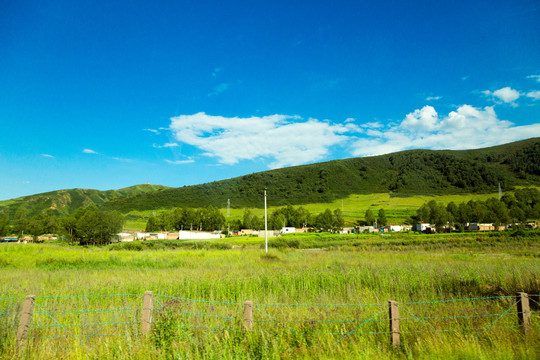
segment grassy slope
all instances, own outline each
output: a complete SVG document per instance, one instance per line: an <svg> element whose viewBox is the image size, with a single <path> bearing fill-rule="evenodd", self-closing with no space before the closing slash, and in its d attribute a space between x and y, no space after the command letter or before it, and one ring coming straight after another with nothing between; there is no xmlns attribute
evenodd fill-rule
<svg viewBox="0 0 540 360"><path fill-rule="evenodd" d="M26 206L30 215L36 214L45 209L53 209L59 216L67 215L75 211L77 208L93 204L99 205L110 200L120 198L166 189L166 187L159 185L141 184L117 190L113 190L103 191L91 189L74 189L60 190L13 199L4 201L0 201L0 209L6 210L11 217L19 206Z"/></svg>
<svg viewBox="0 0 540 360"><path fill-rule="evenodd" d="M233 207L262 207L261 196L264 188L268 188L269 206L277 206L291 204L330 203L338 199L344 199L353 194L391 193L395 196L459 194L496 192L500 183L504 191L520 185L540 185L540 139L535 138L514 143L478 150L454 151L443 150L439 151L413 150L373 157L358 158L285 168L246 175L241 177L199 185L179 188L173 188L127 198L119 198L103 204L104 208L128 212L132 210L150 210L177 207L204 207L209 205L225 207L229 198Z"/></svg>

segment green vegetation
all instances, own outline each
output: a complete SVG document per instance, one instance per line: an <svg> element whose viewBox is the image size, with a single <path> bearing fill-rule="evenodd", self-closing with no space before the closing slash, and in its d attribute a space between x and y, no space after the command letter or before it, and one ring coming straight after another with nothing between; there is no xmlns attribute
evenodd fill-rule
<svg viewBox="0 0 540 360"><path fill-rule="evenodd" d="M540 139L535 138L485 149L458 151L442 150L438 151L418 150L405 151L381 156L349 159L279 169L246 175L241 177L189 187L175 188L128 197L115 199L103 204L104 208L117 210L124 213L134 210L146 210L185 207L199 208L211 205L222 209L230 198L233 208L262 207L262 189L267 188L269 206L297 205L315 203L327 203L346 198L352 194L388 193L396 196L458 194L495 192L500 184L505 192L516 186L540 185L540 178L536 171L540 164Z"/></svg>
<svg viewBox="0 0 540 360"><path fill-rule="evenodd" d="M102 191L90 189L78 189L60 190L3 201L0 201L0 209L11 218L15 216L17 209L24 208L27 216L33 216L41 213L45 210L51 210L56 216L65 216L73 213L79 208L88 206L92 204L100 205L113 199L132 196L139 194L162 190L168 188L160 185L141 184L117 190Z"/></svg>
<svg viewBox="0 0 540 360"><path fill-rule="evenodd" d="M173 298L155 296L166 310L154 314L154 329L146 339L139 336L142 299L136 295L113 297L38 298L37 302L43 309L59 311L52 315L64 324L135 321L135 324L108 325L106 334L124 334L128 335L93 338L84 347L74 336L33 339L24 357L29 359L58 358L92 359L113 357L118 359L199 358L217 359L250 358L260 359L305 358L409 358L422 359L445 358L525 359L534 358L539 351L540 327L539 307L531 300L533 332L528 341L518 332L513 298L503 298L436 303L430 301L514 295L517 290L540 295L540 235L536 232L527 232L522 236L494 232L489 234L397 235L386 237L376 235L350 236L323 234L309 234L271 239L269 255L265 255L261 247L263 240L256 238L221 239L214 242L151 241L115 244L104 247L74 247L64 244L3 244L0 248L0 276L11 281L0 282L0 298L23 299L26 294L56 295L142 294L146 290ZM220 326L235 329L242 327L242 308L244 300L252 300L256 308L254 330L265 332L246 334L242 331L207 330L206 326L217 326L223 319L190 315L186 313L233 317L231 321ZM371 334L388 331L386 303L390 299L400 303L401 323L402 347L392 350L387 334ZM359 325L351 323L317 322L338 319L369 319L381 311L378 322L365 323L358 332L370 334L352 334L338 342L341 335L331 335L326 332L348 333ZM0 358L16 358L14 342L0 338ZM52 336L65 334L60 328L51 326L33 328L33 335ZM259 304L382 304L378 306L259 306ZM501 317L488 331L476 330L443 332L447 329L486 328L498 318L484 315L501 314L509 309L511 314ZM122 312L61 313L60 311L122 309L127 307L136 308L132 313ZM44 314L34 314L35 324L55 324ZM17 317L10 315L1 319L3 327L17 322ZM191 302L180 299L189 299L226 302L231 304ZM418 317L450 317L416 321L411 314ZM284 321L282 327L273 323L271 317ZM179 328L180 323L203 328ZM0 332L12 336L9 328L0 328ZM79 327L70 327L68 332L79 333ZM329 246L311 251L321 243ZM197 243L203 245L198 249L192 248Z"/></svg>

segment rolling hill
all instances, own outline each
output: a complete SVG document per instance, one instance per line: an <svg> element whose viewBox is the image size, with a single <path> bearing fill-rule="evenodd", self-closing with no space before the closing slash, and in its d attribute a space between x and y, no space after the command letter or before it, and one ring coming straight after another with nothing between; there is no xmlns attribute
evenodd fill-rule
<svg viewBox="0 0 540 360"><path fill-rule="evenodd" d="M87 206L91 204L99 205L104 203L113 199L130 197L145 193L166 189L167 187L159 185L141 184L117 190L102 191L91 189L73 189L61 190L38 194L4 201L0 201L0 208L11 216L15 213L16 209L22 206L26 207L29 215L34 215L46 209L52 209L57 215L62 216L70 214L80 207Z"/></svg>
<svg viewBox="0 0 540 360"><path fill-rule="evenodd" d="M457 194L497 192L499 183L503 190L510 190L515 186L540 185L540 137L483 149L455 151L445 150L412 150L378 156L332 161L260 172L226 180L199 185L165 189L129 197L115 199L102 204L103 208L128 212L132 210L146 210L179 207L201 207L212 205L223 208L229 198L234 207L260 207L262 192L266 188L268 192L269 206L292 204L323 203L346 197L351 194L390 193L394 196Z"/></svg>
<svg viewBox="0 0 540 360"><path fill-rule="evenodd" d="M267 189L269 206L292 205L315 203L326 203L355 194L389 193L393 196L460 194L496 192L500 183L503 190L510 190L516 186L540 186L540 137L483 149L453 151L449 150L411 150L378 156L346 159L279 169L250 174L235 178L198 185L172 188L156 185L138 185L118 190L103 191L82 189L59 190L0 202L0 208L12 215L19 206L26 206L30 215L49 208L55 210L58 215L66 215L81 207L93 203L106 210L116 210L125 213L135 210L148 210L178 207L203 207L211 205L221 208L225 207L229 198L234 208L251 207L261 207L262 190Z"/></svg>

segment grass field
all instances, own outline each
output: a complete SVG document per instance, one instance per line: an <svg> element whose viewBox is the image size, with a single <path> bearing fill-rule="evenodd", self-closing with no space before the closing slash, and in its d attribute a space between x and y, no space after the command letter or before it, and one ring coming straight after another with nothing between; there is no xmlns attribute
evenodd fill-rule
<svg viewBox="0 0 540 360"><path fill-rule="evenodd" d="M358 358L533 359L540 350L539 297L531 297L533 333L526 339L519 332L513 295L518 291L540 295L540 241L538 232L521 237L494 233L477 234L362 236L341 236L318 234L271 239L269 255L264 254L260 238L230 238L217 241L148 241L84 248L60 244L1 244L0 249L0 313L7 313L0 317L0 357L99 359L108 358L130 359L187 358L227 359L306 358ZM35 301L41 310L34 316L34 323L27 349L16 355L13 336L21 301L28 294L40 295ZM155 308L167 310L154 312L154 330L145 339L139 335L142 294L146 289L155 292ZM390 299L400 303L402 346L394 350L389 341L386 304ZM254 302L254 331L247 334L241 330L243 304L247 299ZM81 323L102 336L85 337ZM122 294L116 297L88 296ZM66 329L59 328L55 322L65 325Z"/></svg>

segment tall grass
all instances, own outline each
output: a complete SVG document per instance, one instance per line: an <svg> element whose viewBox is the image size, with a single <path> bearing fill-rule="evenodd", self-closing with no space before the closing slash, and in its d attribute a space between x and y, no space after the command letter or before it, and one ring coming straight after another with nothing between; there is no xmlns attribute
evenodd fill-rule
<svg viewBox="0 0 540 360"><path fill-rule="evenodd" d="M155 330L145 339L138 334L142 298L136 301L135 310L121 315L122 322L136 322L109 329L127 336L101 337L83 345L75 336L32 339L24 356L28 358L220 358L484 358L532 358L537 350L540 319L533 313L533 341L524 339L516 328L506 328L518 324L512 297L433 304L429 301L514 295L518 291L540 294L539 240L537 236L520 239L485 235L480 237L420 236L385 238L371 236L346 238L310 237L282 238L297 242L298 246L271 248L268 256L259 248L261 239L230 240L225 250L209 247L194 249L166 245L149 247L142 243L142 249L122 249L122 245L103 248L78 248L57 244L4 244L0 249L0 275L5 281L0 282L0 298L16 298L0 303L0 313L8 303L18 306L27 294L56 296L61 295L140 294L147 290L174 298L156 296L155 307L168 310L154 312ZM354 323L321 322L325 320L363 320L383 311L374 321L366 324L357 332L370 333L384 332L388 330L386 304L389 299L399 301L402 320L403 346L399 349L391 349L387 334L352 334L337 342L341 336L326 333L347 333L354 329ZM38 298L37 303L48 311L125 308L137 295L111 298ZM255 331L249 335L237 330L242 328L242 304L246 299L255 302ZM488 331L442 331L486 327L495 319L488 316L467 318L471 314L500 314L509 309L512 315L504 316ZM211 326L219 324L220 318L193 316L201 313L234 318L222 326L232 330L226 331L184 327L178 325ZM63 315L62 321L108 322L111 316L99 315ZM12 338L0 340L0 357L16 357ZM380 304L375 306L296 305L309 303L324 304ZM315 248L304 244L326 242L333 243L331 248ZM57 334L58 330L39 327L39 335ZM452 319L415 320L413 316L425 318L447 316ZM194 302L183 299L225 302L230 304ZM52 321L42 314L35 321ZM16 315L4 321L17 323Z"/></svg>

